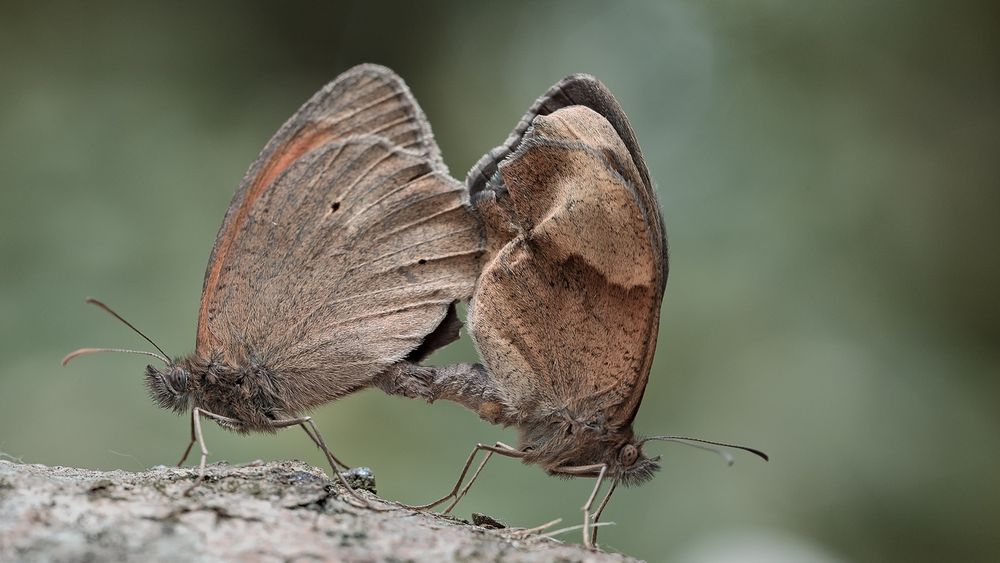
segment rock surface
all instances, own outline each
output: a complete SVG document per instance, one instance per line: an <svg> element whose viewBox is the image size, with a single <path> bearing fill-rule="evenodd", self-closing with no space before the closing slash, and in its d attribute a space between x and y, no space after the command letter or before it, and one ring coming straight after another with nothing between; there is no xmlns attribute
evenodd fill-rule
<svg viewBox="0 0 1000 563"><path fill-rule="evenodd" d="M634 561L621 555L587 551L579 546L509 530L478 526L438 515L401 508L364 490L359 493L383 511L355 507L344 500L337 487L321 470L301 462L283 461L235 466L216 464L208 466L205 482L184 495L196 477L196 470L160 467L143 472L103 471L13 463L0 460L0 561L339 561L574 561L619 562ZM355 469L350 476L356 486L374 491L374 478Z"/></svg>

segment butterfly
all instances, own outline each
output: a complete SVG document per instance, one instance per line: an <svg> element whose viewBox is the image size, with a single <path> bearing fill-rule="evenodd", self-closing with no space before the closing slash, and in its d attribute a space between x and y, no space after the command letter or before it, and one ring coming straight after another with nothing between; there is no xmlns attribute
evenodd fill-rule
<svg viewBox="0 0 1000 563"><path fill-rule="evenodd" d="M447 512L463 497L493 453L519 459L558 476L596 478L596 484L584 507L584 543L591 547L596 540L596 523L618 484L637 485L650 480L660 465L642 451L649 440L680 441L729 455L710 446L736 447L766 458L764 453L751 448L679 436L638 437L632 427L646 387L656 345L661 305L668 273L668 250L663 220L645 161L628 118L609 90L591 75L573 75L556 84L531 107L504 144L486 154L472 170L467 180L477 214L483 222L487 240L483 269L469 308L469 328L483 363L446 366L427 375L425 399L457 401L491 423L518 428L519 446L478 444L470 455L456 485L448 495L420 508L430 508L453 498ZM488 453L464 488L460 488L479 450ZM595 512L591 509L604 480L612 483Z"/></svg>
<svg viewBox="0 0 1000 563"><path fill-rule="evenodd" d="M144 379L156 404L179 413L191 411L191 438L181 464L196 442L200 447L199 481L203 475L207 454L201 430L202 416L236 432L268 432L299 425L325 454L342 484L351 490L337 469L345 466L329 450L306 411L372 385L405 395L407 385L399 377L432 351L457 338L460 325L454 305L471 295L479 270L484 238L478 219L472 214L466 187L449 176L425 116L403 81L388 68L365 64L346 71L308 100L275 134L246 173L226 213L209 260L200 303L194 353L175 360L104 304L92 300L148 340L159 352L88 348L73 352L63 360L98 351L121 351L145 354L163 361L164 367L147 366Z"/></svg>

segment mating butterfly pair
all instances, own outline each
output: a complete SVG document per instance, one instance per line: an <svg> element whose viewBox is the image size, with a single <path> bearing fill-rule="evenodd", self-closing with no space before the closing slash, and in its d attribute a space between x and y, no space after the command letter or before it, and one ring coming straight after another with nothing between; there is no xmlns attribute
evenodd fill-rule
<svg viewBox="0 0 1000 563"><path fill-rule="evenodd" d="M551 474L597 478L584 509L583 543L593 546L596 522L617 485L642 483L659 467L641 451L644 441L663 440L741 448L766 458L758 450L675 436L638 439L631 429L651 368L667 271L667 246L662 220L645 162L628 119L610 92L592 76L574 74L554 86L531 107L504 144L484 155L463 185L450 177L423 113L403 81L387 68L363 64L344 73L310 99L279 130L247 172L225 216L205 274L194 354L173 360L147 338L159 352L82 348L64 359L99 351L124 351L157 356L166 366L146 368L146 382L159 406L191 414L191 439L182 462L196 442L201 450L199 481L203 476L207 453L200 426L203 415L237 432L268 431L299 425L325 454L342 486L362 505L372 506L339 475L344 466L332 453L305 411L366 387L415 398L455 400L491 422L519 428L519 446L477 444L450 494L422 508L452 500L446 511L453 509L494 453L538 464ZM484 365L470 363L431 369L418 363L431 352L459 338L456 302L469 299L470 330ZM593 503L604 479L612 480L606 496L593 513ZM488 453L463 489L463 483L479 450ZM90 300L124 321L102 303Z"/></svg>

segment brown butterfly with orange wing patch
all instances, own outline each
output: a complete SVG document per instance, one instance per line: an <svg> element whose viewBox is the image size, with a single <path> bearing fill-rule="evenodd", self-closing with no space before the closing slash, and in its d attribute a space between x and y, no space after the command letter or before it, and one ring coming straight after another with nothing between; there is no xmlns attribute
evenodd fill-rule
<svg viewBox="0 0 1000 563"><path fill-rule="evenodd" d="M384 66L362 65L345 72L312 97L279 129L247 172L230 205L211 254L202 292L194 354L173 360L137 329L159 352L82 348L63 360L98 351L122 351L146 354L164 361L165 368L146 367L146 382L156 404L179 413L191 410L191 439L181 464L197 441L201 450L198 482L203 477L207 453L200 425L202 415L235 432L268 431L299 425L325 454L341 484L351 490L337 468L347 468L327 448L311 418L300 413L372 385L396 394L414 395L400 376L433 350L456 339L460 325L454 303L470 296L480 269L483 239L479 223L472 215L465 186L450 177L423 113L403 81ZM125 320L99 302L89 299L119 319Z"/></svg>
<svg viewBox="0 0 1000 563"><path fill-rule="evenodd" d="M596 478L596 484L584 507L583 540L590 547L596 542L596 523L618 484L640 484L652 478L659 465L641 451L648 440L676 441L715 451L731 461L729 453L711 446L739 448L767 459L765 453L746 447L679 436L637 437L632 428L649 375L657 337L661 302L668 272L668 253L662 218L646 165L630 123L612 93L591 75L573 75L559 82L535 103L504 144L483 157L467 178L476 212L485 224L487 255L469 310L470 330L485 366L465 364L438 368L421 383L431 392L423 398L453 400L478 413L485 420L519 429L519 446L478 444L470 455L451 493L420 508L429 508L453 498L445 513L455 507L494 453L540 465L552 475ZM479 450L489 452L463 489L462 484ZM604 479L611 479L609 490L593 515L590 511Z"/></svg>

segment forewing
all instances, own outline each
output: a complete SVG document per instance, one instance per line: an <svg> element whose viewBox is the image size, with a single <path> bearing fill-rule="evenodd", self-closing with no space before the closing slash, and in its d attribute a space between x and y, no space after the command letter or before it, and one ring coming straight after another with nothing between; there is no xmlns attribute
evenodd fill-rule
<svg viewBox="0 0 1000 563"><path fill-rule="evenodd" d="M543 410L568 406L576 413L600 413L612 426L630 424L641 400L653 356L666 268L661 225L654 198L651 207L645 198L646 186L624 142L608 119L584 106L573 106L536 118L515 152L500 164L498 174L476 203L491 236L499 236L501 224L514 223L516 235L501 246L483 271L469 315L473 334L485 362L513 401Z"/></svg>
<svg viewBox="0 0 1000 563"><path fill-rule="evenodd" d="M209 329L213 315L217 315L223 305L216 293L216 287L227 283L225 265L230 259L235 239L256 208L256 204L274 181L297 159L337 139L363 135L378 135L391 145L411 151L425 159L433 169L447 173L426 118L403 81L389 69L374 65L360 65L345 72L314 95L285 123L268 143L245 175L229 207L213 248L205 278L198 320L197 351L204 352L212 346Z"/></svg>
<svg viewBox="0 0 1000 563"><path fill-rule="evenodd" d="M232 249L222 266L223 278L213 289L220 309L210 312L205 329L215 348L237 356L226 359L233 364L258 363L284 378L295 378L303 400L315 405L362 387L387 366L408 356L446 317L453 302L470 296L479 270L481 232L470 211L464 186L431 166L425 158L399 148L378 137L366 136L331 142L293 162L252 204L233 241Z"/></svg>

